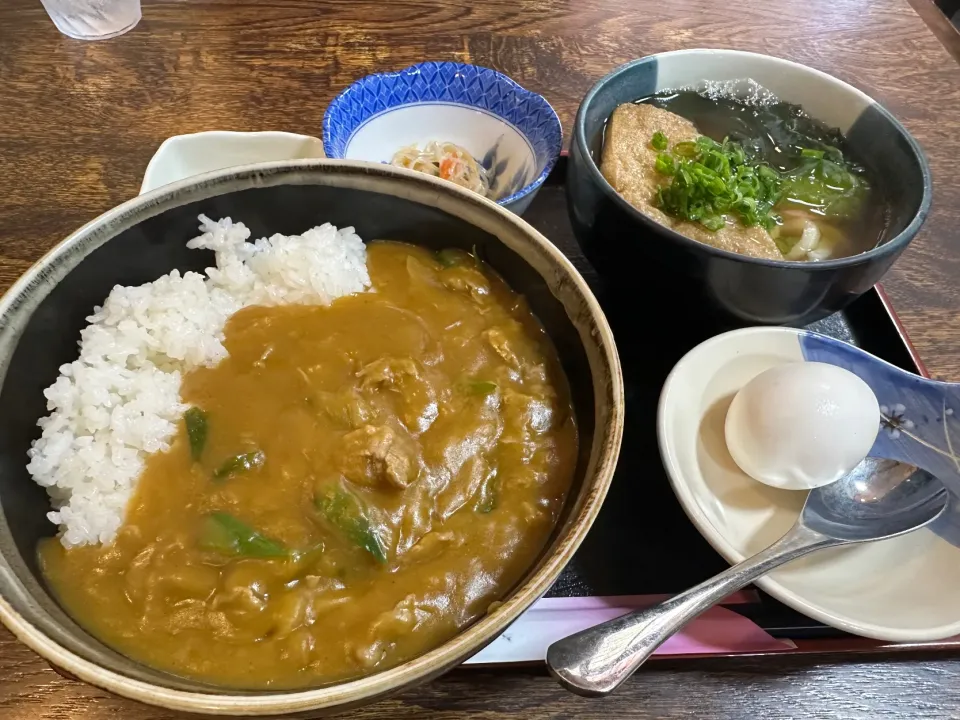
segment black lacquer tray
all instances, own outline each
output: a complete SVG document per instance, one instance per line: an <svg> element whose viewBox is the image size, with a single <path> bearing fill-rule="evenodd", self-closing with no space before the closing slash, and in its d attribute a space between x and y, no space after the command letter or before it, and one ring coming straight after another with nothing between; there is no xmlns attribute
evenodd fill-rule
<svg viewBox="0 0 960 720"><path fill-rule="evenodd" d="M598 519L575 557L547 596L614 596L659 595L677 593L727 568L727 563L715 552L687 518L672 491L660 461L656 435L656 408L661 387L672 366L697 343L725 329L672 311L669 297L659 302L643 295L642 288L631 288L629 294L607 288L582 253L569 222L565 197L566 157L562 157L524 217L568 256L597 294L613 328L623 368L626 396L626 424L620 458L613 485ZM902 368L921 374L927 374L880 286L875 287L843 311L811 325L810 329L854 344ZM837 650L861 649L878 643L853 637L805 617L758 590L744 594L746 601L731 607L774 636L794 640L801 650L824 646L819 642L803 644L803 640L836 640L826 644ZM638 284L644 275L638 267Z"/></svg>

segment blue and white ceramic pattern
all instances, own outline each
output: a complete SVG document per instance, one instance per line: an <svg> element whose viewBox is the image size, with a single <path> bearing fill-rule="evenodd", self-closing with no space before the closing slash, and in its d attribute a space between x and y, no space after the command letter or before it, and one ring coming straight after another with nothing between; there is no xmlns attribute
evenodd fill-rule
<svg viewBox="0 0 960 720"><path fill-rule="evenodd" d="M893 642L928 641L960 634L960 538L960 441L960 386L932 381L904 371L847 343L804 330L754 327L718 335L694 348L674 367L663 388L658 414L658 436L663 462L674 491L691 521L719 553L734 564L764 548L786 533L799 514L807 493L767 487L744 474L731 458L724 439L724 421L731 399L744 384L765 370L786 363L817 361L841 366L860 376L874 391L882 408L877 437L870 454L915 464L940 477L952 495L948 511L931 526L903 536L861 546L827 550L790 563L757 582L760 587L791 607L842 630Z"/></svg>
<svg viewBox="0 0 960 720"><path fill-rule="evenodd" d="M951 505L947 512L933 527L934 531L960 547L960 453L960 385L935 381L905 371L856 347L829 337L805 331L797 334L804 360L828 363L842 367L856 374L870 386L879 401L881 410L880 429L870 454L876 457L893 459L921 467L939 478L946 486L951 495Z"/></svg>
<svg viewBox="0 0 960 720"><path fill-rule="evenodd" d="M464 147L491 173L492 198L518 215L525 210L553 167L561 151L562 131L557 114L543 97L526 90L505 75L487 68L452 62L424 62L397 72L373 74L356 81L337 96L327 109L323 123L325 153L328 157L388 163L396 151L411 144L422 145L431 140L448 141Z"/></svg>

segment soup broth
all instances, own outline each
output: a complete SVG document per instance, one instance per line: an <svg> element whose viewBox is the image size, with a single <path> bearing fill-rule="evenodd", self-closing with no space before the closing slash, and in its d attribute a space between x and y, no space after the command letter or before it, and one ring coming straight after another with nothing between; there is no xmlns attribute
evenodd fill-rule
<svg viewBox="0 0 960 720"><path fill-rule="evenodd" d="M334 682L388 668L437 646L481 616L517 582L540 553L561 510L577 458L577 431L565 378L550 342L523 301L470 255L454 250L436 254L400 243L374 243L367 252L373 291L342 297L328 306L247 307L230 318L224 337L229 356L214 367L195 370L183 379L182 398L192 406L170 451L150 457L115 543L66 549L53 537L38 550L45 579L68 612L98 637L136 660L174 673L233 687L293 687Z"/></svg>
<svg viewBox="0 0 960 720"><path fill-rule="evenodd" d="M755 84L750 100L716 90L668 92L637 100L632 109L629 105L617 107L600 140L601 169L608 180L626 199L651 218L701 242L755 257L795 260L826 260L868 251L882 241L889 217L880 182L862 161L852 155L844 135L807 115L800 106L779 101ZM684 164L687 168L709 172L725 169L722 163L733 164L724 204L704 211L696 205L703 197L671 191L681 182L675 179ZM748 181L765 172L770 169L769 193L747 194L747 200L761 209L735 212L743 202L736 184L737 172L755 171ZM693 183L708 184L697 175ZM645 105L664 112L647 111Z"/></svg>
<svg viewBox="0 0 960 720"><path fill-rule="evenodd" d="M802 147L818 149L837 148L851 164L856 173L866 178L870 185L870 198L856 215L845 219L831 218L821 211L811 210L799 202L783 201L780 207L782 212L796 211L812 215L820 223L834 225L842 240L835 253L836 257L857 254L875 247L882 239L888 221L887 206L882 197L882 188L878 178L852 154L847 141L839 131L813 119L798 105L782 102L747 104L728 97L711 98L696 92L689 91L654 96L644 101L689 119L705 135L719 142L728 137L757 153L768 164L784 173L796 172L805 158L796 150Z"/></svg>

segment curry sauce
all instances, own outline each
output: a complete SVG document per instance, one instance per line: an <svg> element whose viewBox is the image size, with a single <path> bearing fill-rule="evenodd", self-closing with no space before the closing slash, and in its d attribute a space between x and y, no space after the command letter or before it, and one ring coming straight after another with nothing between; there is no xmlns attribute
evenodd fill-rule
<svg viewBox="0 0 960 720"><path fill-rule="evenodd" d="M173 673L233 687L294 687L338 681L387 668L436 647L480 616L520 579L542 548L558 516L572 478L577 452L577 431L565 379L553 347L522 299L468 254L385 242L369 246L367 259L374 290L338 299L329 306L250 307L231 317L224 335L229 356L215 367L195 370L183 379L182 398L191 407L169 452L151 455L114 544L66 549L52 538L39 549L44 576L66 610L94 635L136 660Z"/></svg>

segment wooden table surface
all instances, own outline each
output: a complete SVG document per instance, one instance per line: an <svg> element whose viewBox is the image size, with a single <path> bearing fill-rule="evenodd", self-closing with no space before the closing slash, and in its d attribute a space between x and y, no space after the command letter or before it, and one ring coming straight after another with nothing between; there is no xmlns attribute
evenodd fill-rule
<svg viewBox="0 0 960 720"><path fill-rule="evenodd" d="M923 0L823 0L415 0L144 0L144 18L131 34L105 42L82 43L60 36L36 0L1 0L0 5L0 291L65 234L136 193L147 162L159 144L170 135L213 129L254 130L279 129L319 136L324 108L336 92L361 75L430 59L453 59L496 68L547 97L569 129L580 99L593 82L619 63L653 52L708 46L752 50L789 58L826 71L865 90L897 115L927 150L934 176L934 206L925 228L884 282L923 359L935 376L960 381L960 85L960 36ZM637 718L960 718L960 659L947 654L897 657L877 655L842 661L834 657L654 662L610 699L587 701L563 693L542 671L457 671L434 683L354 714L366 718L632 717ZM7 633L0 630L0 718L167 719L172 714L132 703L60 677Z"/></svg>

